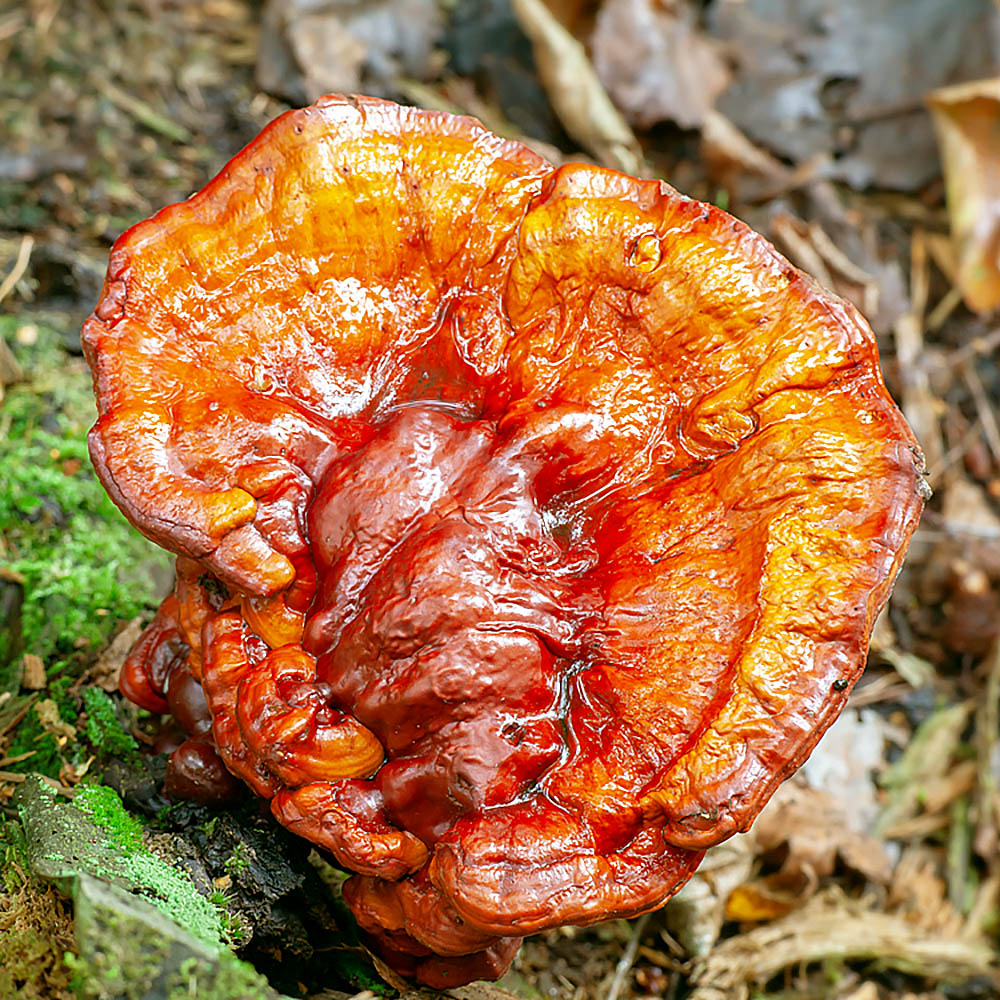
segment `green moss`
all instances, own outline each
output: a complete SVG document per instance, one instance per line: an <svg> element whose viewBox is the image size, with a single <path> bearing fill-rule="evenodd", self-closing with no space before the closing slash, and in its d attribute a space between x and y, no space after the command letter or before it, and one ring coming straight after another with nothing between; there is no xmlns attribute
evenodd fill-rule
<svg viewBox="0 0 1000 1000"><path fill-rule="evenodd" d="M195 937L213 945L224 946L223 930L219 912L211 902L198 893L186 876L152 854L144 852L135 855L131 860L130 868L137 880L150 889L149 899L165 914Z"/></svg>
<svg viewBox="0 0 1000 1000"><path fill-rule="evenodd" d="M234 849L223 865L227 874L232 875L241 873L245 871L249 864L249 860L246 855L246 849L244 844L240 843Z"/></svg>
<svg viewBox="0 0 1000 1000"><path fill-rule="evenodd" d="M128 873L142 888L141 893L162 912L198 939L220 948L223 943L223 932L218 909L197 891L186 876L150 852L143 844L143 825L126 810L115 792L106 786L84 786L78 789L74 803L105 831L122 851Z"/></svg>
<svg viewBox="0 0 1000 1000"><path fill-rule="evenodd" d="M76 893L78 931L82 940L79 954L67 956L67 965L72 971L76 995L83 1000L147 1000L152 996L176 1000L277 1000L277 994L269 988L265 979L225 949L217 953L205 950L198 944L181 942L160 920L151 920L143 915L141 908L123 909L113 893L91 884Z"/></svg>
<svg viewBox="0 0 1000 1000"><path fill-rule="evenodd" d="M230 954L223 954L216 968L208 969L194 959L189 959L167 985L165 991L167 1000L232 1000L237 997L241 1000L268 1000L275 997L274 991L270 989L267 980L246 963L240 961Z"/></svg>
<svg viewBox="0 0 1000 1000"><path fill-rule="evenodd" d="M26 872L33 871L71 895L74 901L77 954L65 957L77 997L99 999L149 996L215 998L226 1000L277 999L262 977L232 955L227 946L245 934L246 928L225 912L224 899L215 904L198 893L185 874L151 852L145 840L143 823L128 813L112 788L79 785L72 803L61 802L52 789L37 779L29 779L19 788L15 800L21 822L17 837L9 838L5 863Z"/></svg>
<svg viewBox="0 0 1000 1000"><path fill-rule="evenodd" d="M250 966L229 953L222 953L215 964L193 957L186 960L163 980L160 967L166 956L155 941L150 941L152 950L140 965L133 956L102 952L83 958L73 955L67 955L67 966L73 971L73 983L77 995L84 1000L105 1000L110 996L123 1000L147 1000L155 987L155 995L168 1000L275 1000L277 995L269 987L267 981Z"/></svg>
<svg viewBox="0 0 1000 1000"><path fill-rule="evenodd" d="M87 714L86 731L87 738L95 748L104 753L121 759L129 757L138 751L138 744L119 722L112 699L100 688L92 687L83 689L81 693L84 708Z"/></svg>
<svg viewBox="0 0 1000 1000"><path fill-rule="evenodd" d="M0 333L9 341L28 379L8 389L0 419L0 539L4 565L23 577L25 598L22 613L23 646L49 664L63 663L82 647L97 649L109 640L119 620L151 611L157 596L156 574L169 558L132 528L109 499L90 465L85 431L95 416L90 377L82 361L66 357L56 330L32 324L33 344L19 346L16 331L24 326L11 317L0 317Z"/></svg>
<svg viewBox="0 0 1000 1000"><path fill-rule="evenodd" d="M140 821L126 810L116 792L108 786L85 785L78 788L72 804L89 816L95 824L107 833L126 856L133 856L136 852L145 850L143 843L143 827Z"/></svg>
<svg viewBox="0 0 1000 1000"><path fill-rule="evenodd" d="M0 843L3 857L2 874L4 888L8 893L12 893L21 887L26 881L26 873L29 869L24 833L20 823L14 822L6 822L0 834Z"/></svg>

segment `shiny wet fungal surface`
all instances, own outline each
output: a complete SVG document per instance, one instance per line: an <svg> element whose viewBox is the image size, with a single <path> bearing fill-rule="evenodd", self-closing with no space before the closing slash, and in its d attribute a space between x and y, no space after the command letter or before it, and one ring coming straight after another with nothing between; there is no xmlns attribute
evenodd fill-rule
<svg viewBox="0 0 1000 1000"><path fill-rule="evenodd" d="M656 183L581 164L559 168L466 120L364 99L329 99L278 119L200 194L127 232L114 249L101 303L83 330L101 413L90 440L101 481L136 526L178 555L178 586L127 662L122 690L154 712L171 707L195 743L175 750L177 789L212 771L203 751L207 727L224 766L269 800L277 818L357 872L344 893L373 946L397 970L438 987L502 973L525 933L640 913L662 904L693 872L705 848L744 828L835 719L864 665L867 641L921 511L922 456L879 376L875 339L851 307L820 290L738 220ZM223 795L224 771L204 784Z"/></svg>

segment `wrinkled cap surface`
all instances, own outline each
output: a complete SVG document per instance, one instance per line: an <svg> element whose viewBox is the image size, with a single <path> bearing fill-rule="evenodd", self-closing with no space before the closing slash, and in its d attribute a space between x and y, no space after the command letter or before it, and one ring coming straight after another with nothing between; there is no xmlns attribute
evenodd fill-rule
<svg viewBox="0 0 1000 1000"><path fill-rule="evenodd" d="M227 768L271 801L275 816L357 873L344 892L374 946L397 969L440 987L502 972L521 936L547 927L639 913L662 904L693 872L705 848L748 826L777 785L800 764L842 707L864 665L868 638L922 508L922 455L882 383L873 335L852 307L819 289L737 219L668 187L584 164L557 168L470 120L359 98L330 98L277 119L202 192L133 228L115 245L101 302L83 330L100 408L90 448L108 492L138 528L178 555L178 585L126 664L122 689L154 711L173 710L202 751L210 737Z"/></svg>

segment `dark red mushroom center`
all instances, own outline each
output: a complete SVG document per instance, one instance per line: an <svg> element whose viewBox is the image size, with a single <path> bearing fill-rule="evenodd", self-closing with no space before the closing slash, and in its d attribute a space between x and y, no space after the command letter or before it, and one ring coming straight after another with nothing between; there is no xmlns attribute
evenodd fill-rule
<svg viewBox="0 0 1000 1000"><path fill-rule="evenodd" d="M490 421L465 419L444 408L414 403L395 413L366 445L326 471L308 517L320 584L315 611L309 616L304 647L317 657L317 679L326 686L335 705L349 711L383 743L389 759L376 777L389 817L431 845L466 812L522 798L567 751L567 732L557 721L567 675L584 651L580 633L591 605L578 551L556 541L555 520L540 509L532 487L540 461L523 451L523 442L502 437Z"/></svg>

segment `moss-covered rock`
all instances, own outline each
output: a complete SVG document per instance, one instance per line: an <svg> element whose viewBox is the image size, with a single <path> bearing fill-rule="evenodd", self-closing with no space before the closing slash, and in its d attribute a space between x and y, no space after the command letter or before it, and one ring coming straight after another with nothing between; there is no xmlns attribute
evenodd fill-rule
<svg viewBox="0 0 1000 1000"><path fill-rule="evenodd" d="M177 1000L193 996L201 1000L277 1000L278 994L249 966L239 961L223 943L224 916L214 904L198 893L186 876L150 851L145 843L143 825L125 810L114 791L102 786L80 786L72 803L61 801L54 791L34 775L22 784L15 798L23 834L22 854L29 869L74 900L76 954L66 959L78 995L85 1000Z"/></svg>

